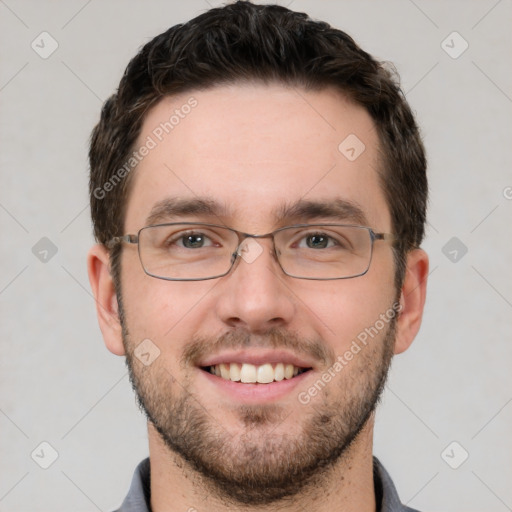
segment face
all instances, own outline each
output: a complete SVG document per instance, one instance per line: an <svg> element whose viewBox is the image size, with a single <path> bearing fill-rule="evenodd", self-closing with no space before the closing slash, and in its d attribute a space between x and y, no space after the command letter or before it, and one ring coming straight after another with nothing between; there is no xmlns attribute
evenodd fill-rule
<svg viewBox="0 0 512 512"><path fill-rule="evenodd" d="M326 281L297 279L285 275L276 260L271 238L257 239L256 258L240 258L228 275L210 281L165 281L144 274L135 245L124 244L121 265L123 340L132 381L142 407L166 446L202 475L207 485L241 503L265 504L303 490L342 457L368 421L384 383L394 347L396 300L393 255L389 241L375 241L370 269L361 277ZM302 223L337 223L369 225L376 232L391 232L390 214L378 179L378 138L370 115L334 91L304 92L277 85L231 85L163 99L147 114L139 140L140 147L151 137L156 143L135 170L126 212L124 233L135 233L149 223L200 222L224 225L247 233L264 234L285 226ZM281 363L307 369L294 377L268 383L243 383L208 372L205 368L219 363L232 364L252 363L257 367L269 363L277 374L276 365ZM364 151L354 160L337 148L352 133L364 144ZM135 356L134 349L149 338L153 362L146 366ZM181 114L167 134L161 127L177 109ZM183 109L193 96L195 107Z"/></svg>

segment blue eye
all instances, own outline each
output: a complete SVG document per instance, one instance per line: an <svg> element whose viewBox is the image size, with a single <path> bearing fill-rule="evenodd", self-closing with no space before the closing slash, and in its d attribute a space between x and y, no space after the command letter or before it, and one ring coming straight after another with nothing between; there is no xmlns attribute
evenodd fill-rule
<svg viewBox="0 0 512 512"><path fill-rule="evenodd" d="M327 249L335 247L340 245L338 241L333 237L325 233L319 232L311 232L307 233L303 233L298 239L296 247L303 249Z"/></svg>
<svg viewBox="0 0 512 512"><path fill-rule="evenodd" d="M197 249L206 247L210 247L215 245L210 237L201 232L182 232L174 235L168 239L167 244L168 246L175 245L182 248L191 249Z"/></svg>
<svg viewBox="0 0 512 512"><path fill-rule="evenodd" d="M202 234L188 234L180 237L179 239L182 243L184 247L189 248L199 248L204 246L205 240L209 240Z"/></svg>
<svg viewBox="0 0 512 512"><path fill-rule="evenodd" d="M306 243L308 248L319 249L326 248L332 246L332 240L330 237L323 234L312 234L305 237ZM331 245L328 244L331 240Z"/></svg>

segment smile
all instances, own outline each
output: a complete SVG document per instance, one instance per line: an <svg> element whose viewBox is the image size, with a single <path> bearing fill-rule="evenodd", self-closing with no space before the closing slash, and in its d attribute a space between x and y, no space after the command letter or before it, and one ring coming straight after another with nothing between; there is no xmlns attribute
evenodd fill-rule
<svg viewBox="0 0 512 512"><path fill-rule="evenodd" d="M311 368L298 367L291 364L279 363L266 363L259 365L255 365L248 363L233 363L224 363L202 367L201 369L225 380L244 383L253 383L266 384L290 379L310 370Z"/></svg>

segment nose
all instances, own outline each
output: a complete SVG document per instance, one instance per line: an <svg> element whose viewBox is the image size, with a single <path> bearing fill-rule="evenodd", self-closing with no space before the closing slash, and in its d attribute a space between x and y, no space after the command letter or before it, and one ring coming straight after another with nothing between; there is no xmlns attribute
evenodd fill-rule
<svg viewBox="0 0 512 512"><path fill-rule="evenodd" d="M242 243L238 249L238 260L231 271L217 287L216 313L223 323L232 327L243 328L254 333L265 332L271 328L287 326L292 319L296 309L292 293L287 282L290 278L285 275L279 265L274 253L272 240L247 238Z"/></svg>

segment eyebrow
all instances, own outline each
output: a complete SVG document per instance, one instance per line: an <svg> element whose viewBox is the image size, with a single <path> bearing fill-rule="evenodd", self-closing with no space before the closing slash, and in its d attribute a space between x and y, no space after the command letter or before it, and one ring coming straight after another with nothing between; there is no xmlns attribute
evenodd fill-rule
<svg viewBox="0 0 512 512"><path fill-rule="evenodd" d="M170 220L174 217L195 216L217 217L228 216L230 209L211 199L202 197L190 198L168 197L158 202L154 205L145 221L147 225L156 224Z"/></svg>
<svg viewBox="0 0 512 512"><path fill-rule="evenodd" d="M299 200L295 202L282 204L271 213L276 224L295 221L303 222L322 218L338 221L349 222L364 226L368 225L368 220L361 207L355 202L340 197L326 200ZM145 222L146 226L170 221L177 217L215 217L224 223L223 218L235 217L234 212L225 205L206 197L185 198L175 197L168 197L156 203L151 210Z"/></svg>
<svg viewBox="0 0 512 512"><path fill-rule="evenodd" d="M369 223L362 208L355 202L346 199L336 198L327 200L300 200L294 203L282 205L275 213L275 220L279 222L284 219L289 220L309 221L321 218L353 223L365 226Z"/></svg>

